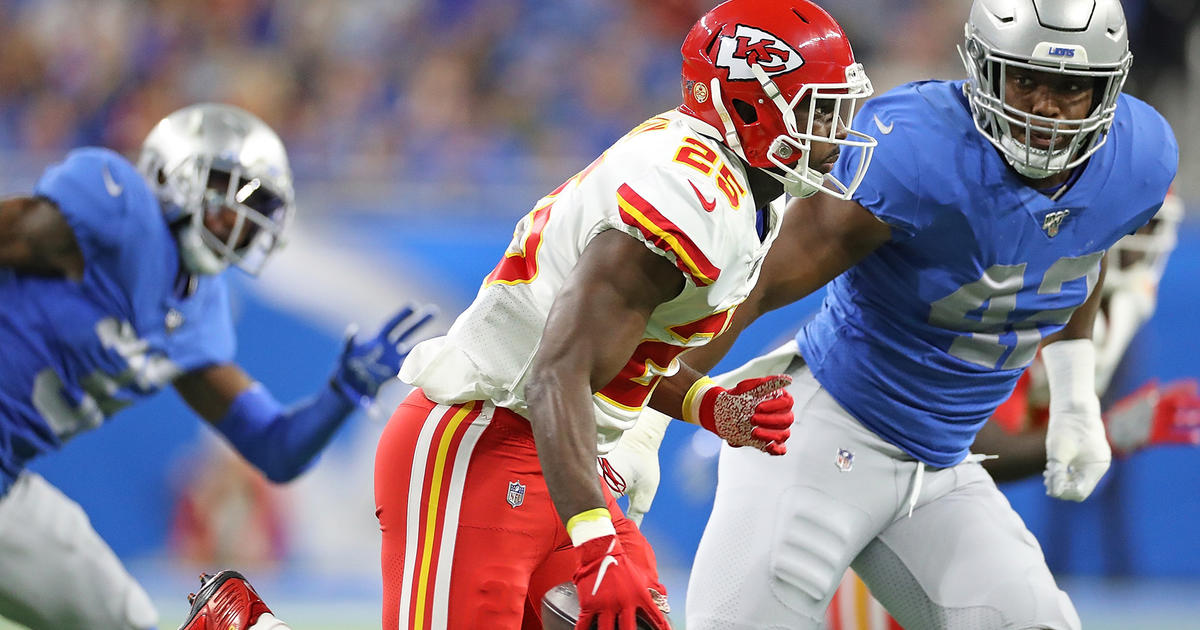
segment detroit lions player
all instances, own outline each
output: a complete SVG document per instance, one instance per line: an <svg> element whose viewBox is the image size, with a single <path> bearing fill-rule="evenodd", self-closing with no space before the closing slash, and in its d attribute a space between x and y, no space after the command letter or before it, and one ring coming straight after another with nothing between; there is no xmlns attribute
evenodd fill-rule
<svg viewBox="0 0 1200 630"><path fill-rule="evenodd" d="M116 412L170 384L198 414L212 424L244 457L277 483L293 479L307 468L355 406L373 397L382 383L395 375L417 328L432 316L425 310L404 309L375 336L349 339L328 383L311 398L286 409L233 362L234 336L223 269L232 264L255 274L277 246L294 209L291 173L282 141L266 124L243 110L225 105L199 104L176 111L157 124L146 139L137 168L116 153L95 147L76 150L43 174L31 196L0 200L0 411L0 615L34 629L143 629L155 627L158 617L147 596L92 527L78 505L24 466L36 455L59 448L77 433L97 427Z"/></svg>
<svg viewBox="0 0 1200 630"><path fill-rule="evenodd" d="M1090 336L1104 272L1104 250L1148 221L1160 206L1177 167L1177 145L1169 126L1151 107L1120 92L1130 66L1125 20L1118 0L975 0L962 52L968 80L906 84L865 104L855 123L877 129L878 146L871 167L850 202L819 196L793 202L751 297L738 310L733 326L743 326L760 313L793 301L832 280L822 309L797 335L796 344L757 363L766 374L788 365L798 436L788 457L770 458L726 447L721 454L716 501L695 561L687 598L688 629L817 628L845 568L851 565L902 626L914 628L1079 628L1078 615L1047 569L1041 550L969 449L977 431L1011 390L1041 343L1051 394L1045 477L1049 495L1078 502L1086 498L1108 467L1111 458L1095 390L1095 351ZM695 367L706 368L714 350L701 348L685 357ZM834 172L840 176L858 151L849 147Z"/></svg>

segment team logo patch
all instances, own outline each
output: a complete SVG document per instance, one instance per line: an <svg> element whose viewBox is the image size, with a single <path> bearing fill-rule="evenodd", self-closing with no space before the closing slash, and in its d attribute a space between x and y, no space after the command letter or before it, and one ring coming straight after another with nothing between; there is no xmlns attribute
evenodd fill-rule
<svg viewBox="0 0 1200 630"><path fill-rule="evenodd" d="M518 481L509 481L506 500L512 508L520 507L524 502L526 486Z"/></svg>
<svg viewBox="0 0 1200 630"><path fill-rule="evenodd" d="M1049 237L1053 237L1057 235L1060 229L1061 224L1070 213L1069 209L1064 209L1047 213L1044 218L1042 228Z"/></svg>
<svg viewBox="0 0 1200 630"><path fill-rule="evenodd" d="M698 103L703 103L707 101L709 94L707 86L702 82L695 82L693 88L693 95Z"/></svg>
<svg viewBox="0 0 1200 630"><path fill-rule="evenodd" d="M840 472L850 472L853 466L854 454L850 451L845 449L839 448L835 460L835 465Z"/></svg>
<svg viewBox="0 0 1200 630"><path fill-rule="evenodd" d="M164 324L167 332L172 333L182 325L184 321L184 316L181 311L171 307L166 314Z"/></svg>
<svg viewBox="0 0 1200 630"><path fill-rule="evenodd" d="M751 64L757 64L769 76L779 75L796 70L804 64L804 60L795 49L778 37L766 31L748 26L739 24L732 37L727 36L721 38L716 59L716 67L727 69L729 80L755 80L754 75L751 70Z"/></svg>

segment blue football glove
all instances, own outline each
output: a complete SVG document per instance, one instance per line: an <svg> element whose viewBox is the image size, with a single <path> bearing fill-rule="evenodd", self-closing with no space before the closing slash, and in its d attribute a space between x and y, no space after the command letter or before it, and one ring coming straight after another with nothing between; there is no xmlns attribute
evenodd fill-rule
<svg viewBox="0 0 1200 630"><path fill-rule="evenodd" d="M346 342L332 380L333 385L348 399L364 407L368 407L382 385L397 376L400 367L408 353L421 338L416 336L416 332L430 322L437 313L436 307L429 305L416 306L406 305L373 336L359 340L356 324L349 326L346 333Z"/></svg>

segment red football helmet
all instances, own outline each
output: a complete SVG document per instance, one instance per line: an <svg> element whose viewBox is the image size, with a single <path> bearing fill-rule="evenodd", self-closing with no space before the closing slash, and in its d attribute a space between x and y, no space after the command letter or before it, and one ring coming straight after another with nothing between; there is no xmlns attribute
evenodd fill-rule
<svg viewBox="0 0 1200 630"><path fill-rule="evenodd" d="M819 190L847 200L864 176L876 143L871 136L849 129L857 100L870 96L874 92L861 64L855 61L851 47L840 25L824 10L806 0L729 0L707 12L693 27L682 45L683 106L679 109L711 127L711 131L752 167L779 170L782 174L768 170L794 196L808 196ZM858 166L850 182L842 182L809 166L811 141L858 147ZM814 134L814 122L831 115L828 133Z"/></svg>

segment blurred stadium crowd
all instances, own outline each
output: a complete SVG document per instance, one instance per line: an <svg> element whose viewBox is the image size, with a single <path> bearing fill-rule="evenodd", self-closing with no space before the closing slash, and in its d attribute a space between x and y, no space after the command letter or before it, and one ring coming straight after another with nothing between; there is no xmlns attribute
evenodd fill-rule
<svg viewBox="0 0 1200 630"><path fill-rule="evenodd" d="M555 183L645 117L678 104L679 41L696 16L714 4L713 0L359 0L214 0L203 2L180 0L0 0L0 150L9 162L44 164L74 145L99 144L132 154L156 119L189 101L230 101L256 113L281 132L294 158L300 181L352 182L378 199L402 183L424 203L470 198L473 186ZM829 6L846 28L879 91L910 79L961 76L954 50L969 4L968 0L841 0ZM1197 3L1192 0L1125 0L1135 57L1132 90L1165 111L1182 139L1199 127L1196 82L1186 80L1200 71ZM1195 161L1185 144L1185 160Z"/></svg>
<svg viewBox="0 0 1200 630"><path fill-rule="evenodd" d="M679 103L680 42L690 25L718 0L0 0L0 195L28 190L43 168L77 145L103 145L133 156L150 128L163 115L193 101L220 101L240 105L260 116L284 137L297 175L300 223L322 213L494 213L514 218L638 122ZM321 560L365 569L366 628L377 616L377 527L369 482L374 440L372 424L340 453L335 451L289 496L278 495L224 452L198 455L218 460L174 465L178 469L209 472L188 477L181 500L164 491L153 496L165 508L160 519L135 510L87 505L100 530L121 555L139 553L157 535L147 529L169 519L176 555L184 561L256 568L287 560L288 548L323 549ZM1183 152L1177 189L1195 212L1200 203L1200 101L1200 3L1196 0L1123 0L1130 23L1134 66L1128 91L1150 102L1172 122ZM907 81L965 75L955 52L971 0L817 0L843 23L878 92ZM243 338L257 340L244 355L265 383L305 383L295 361L283 366L274 353L302 332L299 322L277 331L284 314L247 301ZM506 218L485 252L472 252L489 232L468 240L453 234L419 243L433 253L459 245L451 261L430 252L429 266L490 268L512 225ZM715 469L711 460L680 456L682 495L709 496ZM381 216L364 224L386 241L422 223ZM176 610L183 587L166 581L164 611ZM673 557L667 547L659 555L685 578L690 555ZM1174 554L1169 540L1155 549L1131 548L1129 555ZM479 273L457 283L471 299ZM322 359L311 368L319 380L327 347L311 344ZM376 297L389 307L396 292L385 286ZM288 251L328 264L300 244ZM363 233L357 231L344 249L362 247ZM125 435L115 428L101 432L117 444ZM163 407L145 411L147 427L162 413ZM293 275L275 282L296 294ZM211 507L213 494L228 498L219 511ZM128 512L138 514L141 528L130 526ZM97 486L117 484L95 474Z"/></svg>

